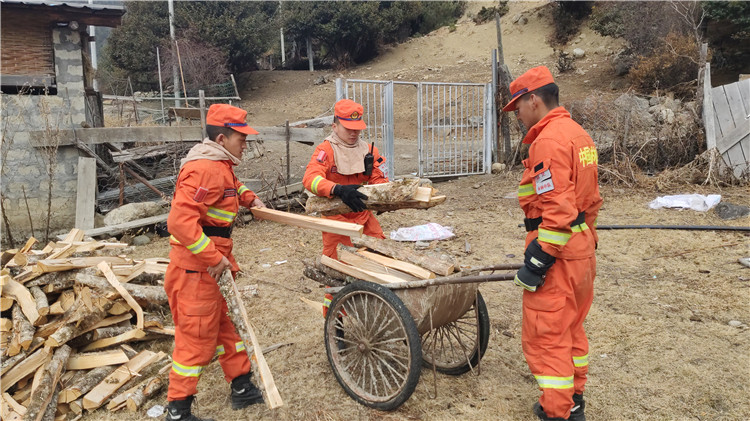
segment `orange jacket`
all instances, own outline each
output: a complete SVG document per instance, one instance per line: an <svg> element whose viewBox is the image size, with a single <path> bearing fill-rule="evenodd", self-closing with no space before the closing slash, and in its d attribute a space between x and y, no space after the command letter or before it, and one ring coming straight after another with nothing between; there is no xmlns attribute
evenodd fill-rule
<svg viewBox="0 0 750 421"><path fill-rule="evenodd" d="M202 226L230 227L241 205L247 207L256 199L256 195L237 179L233 171L231 161L215 161L200 159L187 162L180 171L176 185L175 192L167 222L172 248L170 255L171 262L184 269L205 272L209 266L217 265L225 255L231 262L233 272L239 269L232 255L232 239L216 236L208 237L203 231Z"/></svg>
<svg viewBox="0 0 750 421"><path fill-rule="evenodd" d="M562 107L556 107L529 130L523 142L531 144L528 158L522 162L525 168L519 187L519 202L527 218L543 217L538 229L527 233L526 244L538 237L540 245L544 251L558 258L571 259L587 258L593 255L598 241L595 228L597 216L602 203L598 185L598 157L595 144L582 127L571 119L569 113ZM581 212L585 212L585 223L571 227L571 224Z"/></svg>
<svg viewBox="0 0 750 421"><path fill-rule="evenodd" d="M377 184L389 182L380 169L381 165L385 163L385 158L379 155L377 147L373 148L374 165L372 173L369 177L362 173L347 175L339 174L336 170L333 148L327 140L317 146L306 169L303 179L303 183L306 189L318 196L327 197L332 197L331 191L336 184L346 185L351 184ZM334 215L327 218L347 221L363 225L368 219L371 212L366 210L362 212L352 212L340 215Z"/></svg>

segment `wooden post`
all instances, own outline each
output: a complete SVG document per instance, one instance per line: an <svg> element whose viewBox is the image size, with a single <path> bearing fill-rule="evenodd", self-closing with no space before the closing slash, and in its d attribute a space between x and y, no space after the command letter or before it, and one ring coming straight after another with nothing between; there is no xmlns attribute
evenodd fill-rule
<svg viewBox="0 0 750 421"><path fill-rule="evenodd" d="M95 200L97 184L96 169L96 162L94 158L78 157L78 164L77 194L76 205L76 216L75 227L82 229L89 229L94 228Z"/></svg>
<svg viewBox="0 0 750 421"><path fill-rule="evenodd" d="M199 104L201 119L202 136L204 139L208 137L207 135L206 122L206 107L204 90L199 90Z"/></svg>
<svg viewBox="0 0 750 421"><path fill-rule="evenodd" d="M120 174L119 181L119 206L123 206L124 202L124 176L123 163L119 163L119 171L120 169L119 176Z"/></svg>
<svg viewBox="0 0 750 421"><path fill-rule="evenodd" d="M290 131L289 122L290 121L286 120L285 125L285 129L286 151L286 184L290 184L290 168L291 164L290 159L290 144L291 136Z"/></svg>
<svg viewBox="0 0 750 421"><path fill-rule="evenodd" d="M306 40L307 44L307 52L309 64L309 71L312 72L314 71L314 66L313 62L314 62L312 46L311 38L308 36Z"/></svg>
<svg viewBox="0 0 750 421"><path fill-rule="evenodd" d="M266 402L269 408L273 409L283 405L283 402L278 392L271 372L266 362L248 317L247 312L241 300L234 280L230 271L226 269L218 281L220 290L226 301L228 308L228 314L238 333L245 343L246 350L249 358L257 364L256 374L260 375L261 383L266 393ZM248 347L248 343L252 343L252 353Z"/></svg>
<svg viewBox="0 0 750 421"><path fill-rule="evenodd" d="M512 151L509 125L510 123L508 114L502 111L503 106L509 102L511 98L509 87L511 80L510 72L504 61L504 57L502 41L502 33L500 19L500 15L496 13L495 17L498 46L498 79L496 97L497 110L499 114L500 128L502 136L502 142L503 160L508 165L512 165ZM498 144L501 139L498 138Z"/></svg>

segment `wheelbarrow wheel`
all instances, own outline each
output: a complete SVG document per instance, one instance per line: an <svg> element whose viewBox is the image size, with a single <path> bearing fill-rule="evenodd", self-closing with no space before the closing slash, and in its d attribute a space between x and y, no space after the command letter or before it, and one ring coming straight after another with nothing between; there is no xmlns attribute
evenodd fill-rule
<svg viewBox="0 0 750 421"><path fill-rule="evenodd" d="M487 349L490 331L490 323L486 305L481 294L477 292L476 299L473 305L465 314L455 321L429 331L422 336L423 362L424 367L432 369L434 361L435 369L439 372L451 375L459 375L467 372L477 365Z"/></svg>
<svg viewBox="0 0 750 421"><path fill-rule="evenodd" d="M378 284L367 282L355 282L344 287L333 299L326 318L324 332L327 357L337 380L345 391L355 400L369 407L386 411L396 409L408 399L414 391L420 377L422 352L420 338L413 318L403 303L392 291Z"/></svg>

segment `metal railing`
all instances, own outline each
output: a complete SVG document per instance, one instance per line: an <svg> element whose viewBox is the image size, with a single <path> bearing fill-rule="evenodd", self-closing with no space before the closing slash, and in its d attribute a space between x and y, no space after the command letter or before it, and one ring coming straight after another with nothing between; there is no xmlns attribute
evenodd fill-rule
<svg viewBox="0 0 750 421"><path fill-rule="evenodd" d="M491 84L469 83L414 82L340 79L336 79L336 99L349 98L362 104L364 108L364 119L367 125L361 136L365 142L375 142L386 159L385 175L394 175L395 158L394 143L394 85L407 85L416 87L418 164L417 176L434 178L486 173L490 171L495 121Z"/></svg>

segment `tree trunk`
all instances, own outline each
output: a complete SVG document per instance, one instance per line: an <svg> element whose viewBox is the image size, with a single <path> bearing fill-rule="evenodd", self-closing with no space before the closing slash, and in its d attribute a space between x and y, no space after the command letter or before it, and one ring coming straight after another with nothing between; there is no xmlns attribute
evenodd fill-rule
<svg viewBox="0 0 750 421"><path fill-rule="evenodd" d="M370 249L393 258L415 264L431 271L439 275L446 276L454 272L456 263L454 258L446 254L431 252L418 252L414 250L403 246L395 242L389 242L385 240L367 236L361 236L363 237L351 239L354 245L358 247L366 247Z"/></svg>

